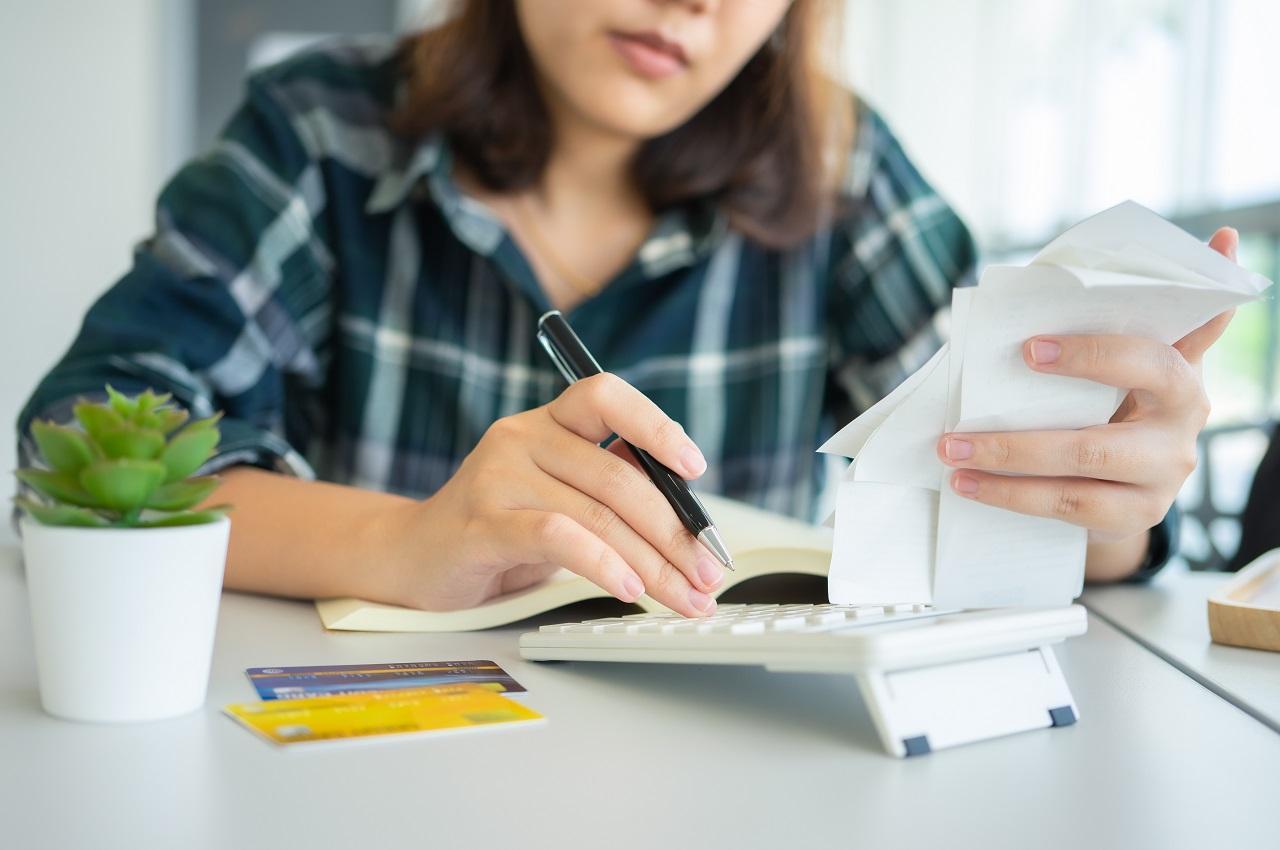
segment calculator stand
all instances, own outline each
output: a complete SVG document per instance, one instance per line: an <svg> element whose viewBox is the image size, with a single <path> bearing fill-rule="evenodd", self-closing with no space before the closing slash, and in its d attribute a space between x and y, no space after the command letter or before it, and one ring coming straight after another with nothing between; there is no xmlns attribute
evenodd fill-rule
<svg viewBox="0 0 1280 850"><path fill-rule="evenodd" d="M1079 717L1076 707L1050 646L1041 647L981 658L901 670L869 669L855 675L885 749L899 757L922 755L930 751L1033 729L1071 725Z"/></svg>

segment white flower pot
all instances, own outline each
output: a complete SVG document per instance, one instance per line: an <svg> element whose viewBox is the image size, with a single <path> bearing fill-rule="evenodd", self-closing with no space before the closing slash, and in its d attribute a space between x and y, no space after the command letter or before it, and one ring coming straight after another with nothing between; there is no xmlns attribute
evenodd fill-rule
<svg viewBox="0 0 1280 850"><path fill-rule="evenodd" d="M106 529L47 527L25 517L22 521L23 547L42 705L49 714L72 720L114 722L153 720L181 715L199 708L205 700L231 521L225 517L212 524L153 529Z"/></svg>

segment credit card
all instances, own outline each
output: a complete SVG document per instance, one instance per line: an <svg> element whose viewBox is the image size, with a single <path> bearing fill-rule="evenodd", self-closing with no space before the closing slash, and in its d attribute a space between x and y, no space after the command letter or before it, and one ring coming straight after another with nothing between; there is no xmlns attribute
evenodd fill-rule
<svg viewBox="0 0 1280 850"><path fill-rule="evenodd" d="M482 685L454 685L410 690L386 691L226 705L223 711L246 728L276 744L291 745L377 737L428 734L499 727L513 727L544 721L543 715Z"/></svg>
<svg viewBox="0 0 1280 850"><path fill-rule="evenodd" d="M526 690L492 660L473 660L300 667L268 667L247 669L246 673L262 700L296 699L310 696L333 695L395 689L403 689L462 684L478 684L500 693L518 693Z"/></svg>

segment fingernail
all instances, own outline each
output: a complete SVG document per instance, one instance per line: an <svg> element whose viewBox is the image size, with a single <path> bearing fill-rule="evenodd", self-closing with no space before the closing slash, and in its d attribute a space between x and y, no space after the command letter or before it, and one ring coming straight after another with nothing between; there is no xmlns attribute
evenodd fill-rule
<svg viewBox="0 0 1280 850"><path fill-rule="evenodd" d="M627 597L624 601L633 602L639 599L645 590L643 583L636 575L632 574L625 577L623 581L623 587Z"/></svg>
<svg viewBox="0 0 1280 850"><path fill-rule="evenodd" d="M1036 340L1031 345L1031 354L1033 362L1039 365L1044 365L1056 362L1061 352L1061 346L1057 343L1050 340Z"/></svg>
<svg viewBox="0 0 1280 850"><path fill-rule="evenodd" d="M718 585L723 577L723 569L711 557L703 556L698 559L696 567L698 576L707 587L712 588Z"/></svg>
<svg viewBox="0 0 1280 850"><path fill-rule="evenodd" d="M972 456L973 448L971 442L958 438L950 437L946 440L944 448L946 457L951 460L963 460L968 459Z"/></svg>
<svg viewBox="0 0 1280 850"><path fill-rule="evenodd" d="M702 475L705 471L707 467L707 462L699 450L695 447L691 445L686 445L680 452L681 463L688 474L696 477Z"/></svg>
<svg viewBox="0 0 1280 850"><path fill-rule="evenodd" d="M705 614L710 612L715 608L716 604L714 599L708 595L696 589L691 589L688 596L690 602L695 609Z"/></svg>
<svg viewBox="0 0 1280 850"><path fill-rule="evenodd" d="M978 487L978 483L977 479L969 475L957 474L952 478L952 485L956 492L962 495L970 496L976 494Z"/></svg>

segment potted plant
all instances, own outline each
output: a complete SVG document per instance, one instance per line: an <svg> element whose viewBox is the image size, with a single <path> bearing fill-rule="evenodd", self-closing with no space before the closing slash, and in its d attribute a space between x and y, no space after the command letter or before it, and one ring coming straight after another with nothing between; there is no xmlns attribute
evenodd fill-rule
<svg viewBox="0 0 1280 850"><path fill-rule="evenodd" d="M106 722L152 720L195 711L205 699L230 526L225 506L196 510L220 483L212 476L190 477L212 455L219 439L218 416L188 423L188 414L151 390L130 398L107 386L108 400L100 404L82 400L73 407L78 427L37 420L31 430L45 468L21 468L15 474L33 492L14 499L25 515L20 521L42 704L50 714L68 719Z"/></svg>

